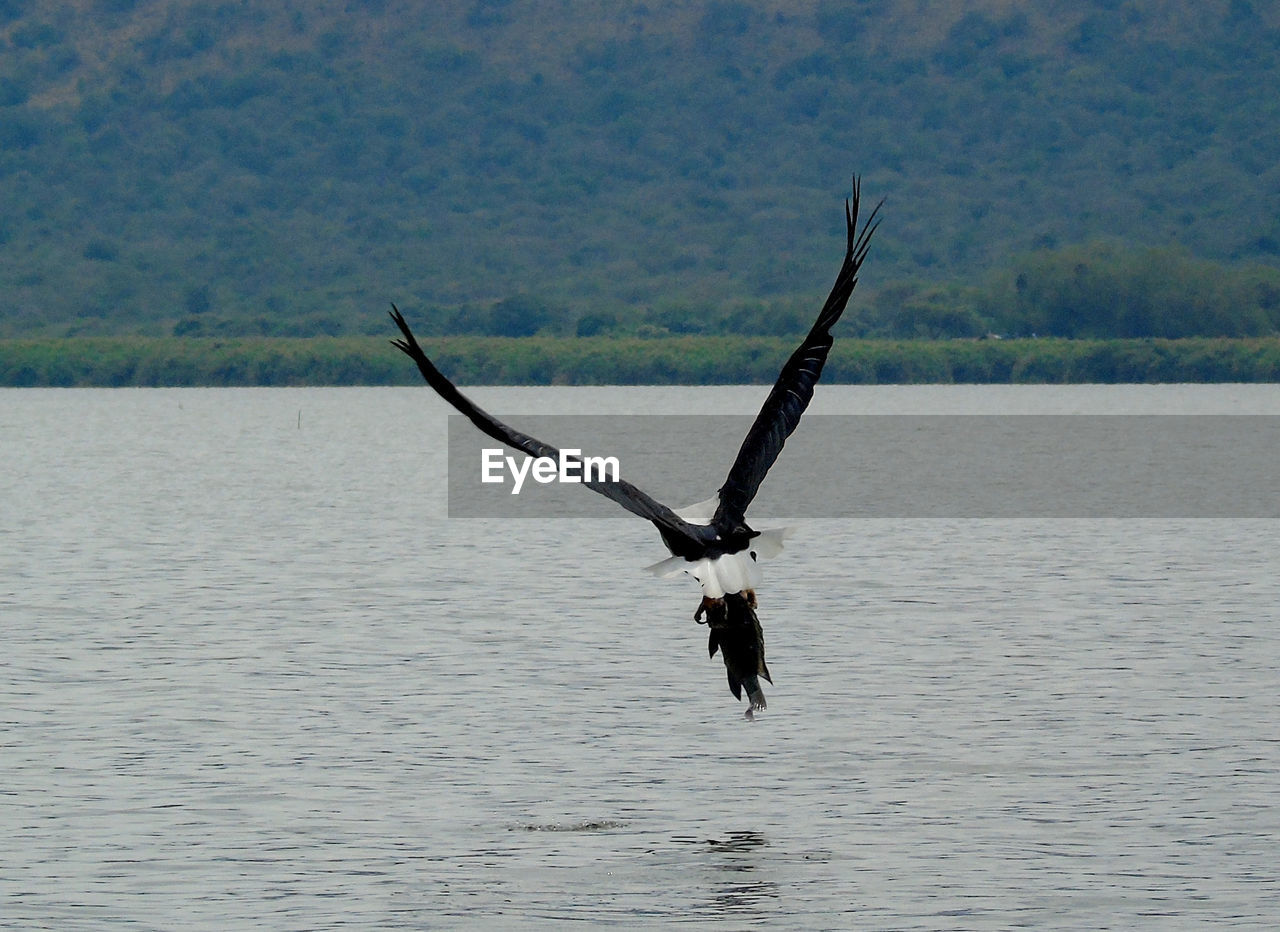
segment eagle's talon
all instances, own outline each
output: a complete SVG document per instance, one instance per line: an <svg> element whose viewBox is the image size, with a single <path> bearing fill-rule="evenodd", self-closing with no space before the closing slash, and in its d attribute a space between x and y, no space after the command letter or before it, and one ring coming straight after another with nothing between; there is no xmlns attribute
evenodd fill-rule
<svg viewBox="0 0 1280 932"><path fill-rule="evenodd" d="M702 624L706 624L710 621L703 621L703 616L712 611L715 606L722 604L723 600L717 599L713 599L704 595L700 604L694 615L695 622Z"/></svg>

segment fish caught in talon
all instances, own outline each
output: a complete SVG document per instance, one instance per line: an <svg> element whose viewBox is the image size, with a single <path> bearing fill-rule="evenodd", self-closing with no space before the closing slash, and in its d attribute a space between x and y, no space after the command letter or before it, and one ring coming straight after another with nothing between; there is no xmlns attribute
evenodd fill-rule
<svg viewBox="0 0 1280 932"><path fill-rule="evenodd" d="M720 652L726 668L729 687L734 696L740 699L743 689L747 692L751 710L762 710L766 708L766 701L759 684L759 676L772 683L765 660L762 628L754 610L753 599L742 593L728 593L723 599L713 600L707 614L709 633L708 649L711 657Z"/></svg>

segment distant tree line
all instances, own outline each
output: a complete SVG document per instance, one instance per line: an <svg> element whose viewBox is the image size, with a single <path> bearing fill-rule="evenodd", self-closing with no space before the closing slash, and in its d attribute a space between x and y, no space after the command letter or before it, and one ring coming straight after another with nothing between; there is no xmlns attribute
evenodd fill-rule
<svg viewBox="0 0 1280 932"><path fill-rule="evenodd" d="M1035 252L1015 260L979 287L908 280L857 292L838 334L871 339L934 339L1053 336L1078 339L1220 337L1248 337L1280 333L1280 269L1262 265L1226 265L1196 258L1181 248L1138 249L1105 242ZM783 299L692 304L672 301L617 310L592 310L576 315L568 307L532 294L519 294L488 304L469 304L458 307L404 307L422 333L430 335L510 337L551 336L652 338L684 335L796 336L807 331L816 312L817 300ZM218 337L340 335L341 327L319 320L300 330L297 318L243 317L211 312L205 291L193 288L184 301L190 313L173 328L174 335ZM390 330L380 312L369 313L361 330L371 336Z"/></svg>
<svg viewBox="0 0 1280 932"><path fill-rule="evenodd" d="M824 377L827 382L861 384L950 383L1193 382L1280 381L1280 337L1261 338L1068 340L1064 339L837 340ZM364 385L420 384L416 370L379 338L256 339L152 338L0 340L0 387ZM768 384L795 345L789 338L687 336L646 338L562 337L500 338L475 336L425 339L426 348L443 371L462 384Z"/></svg>
<svg viewBox="0 0 1280 932"><path fill-rule="evenodd" d="M1138 249L1108 242L1094 243L1036 252L1016 260L981 287L911 283L901 283L883 288L863 310L853 312L855 334L866 337L943 339L993 334L1018 337L1043 336L1094 339L1128 338L1245 337L1280 333L1280 270L1264 265L1225 265L1194 258L1186 249L1173 247Z"/></svg>

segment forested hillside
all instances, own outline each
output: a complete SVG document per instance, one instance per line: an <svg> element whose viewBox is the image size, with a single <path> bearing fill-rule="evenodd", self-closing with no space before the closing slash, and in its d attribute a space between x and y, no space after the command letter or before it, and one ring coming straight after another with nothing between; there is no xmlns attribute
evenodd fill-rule
<svg viewBox="0 0 1280 932"><path fill-rule="evenodd" d="M84 335L295 335L385 333L385 304L394 299L430 332L579 334L788 333L804 325L831 282L843 243L841 200L855 171L869 199L889 199L848 332L872 336L966 336L987 332L1104 336L1248 335L1278 330L1280 306L1280 6L1260 0L972 0L711 0L703 2L584 0L353 1L0 0L0 337Z"/></svg>

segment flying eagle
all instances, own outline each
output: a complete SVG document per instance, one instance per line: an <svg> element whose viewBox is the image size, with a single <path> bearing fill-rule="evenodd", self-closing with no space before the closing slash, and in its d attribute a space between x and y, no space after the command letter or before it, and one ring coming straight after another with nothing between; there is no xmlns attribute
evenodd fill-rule
<svg viewBox="0 0 1280 932"><path fill-rule="evenodd" d="M709 628L709 654L721 652L731 693L740 700L744 688L750 704L747 716L767 706L758 678L772 682L765 659L762 629L757 614L758 560L778 554L784 531L756 531L746 523L745 512L810 402L833 341L830 330L840 318L853 291L878 220L879 204L858 230L860 182L855 177L851 198L846 201L847 248L837 279L811 330L787 361L742 444L725 481L713 500L675 511L623 479L584 481L585 485L654 524L672 556L649 568L661 576L689 573L699 581L704 596L693 618ZM467 399L428 359L399 310L393 304L391 315L403 337L391 342L414 361L428 384L486 435L529 456L561 460L561 451L502 423Z"/></svg>

